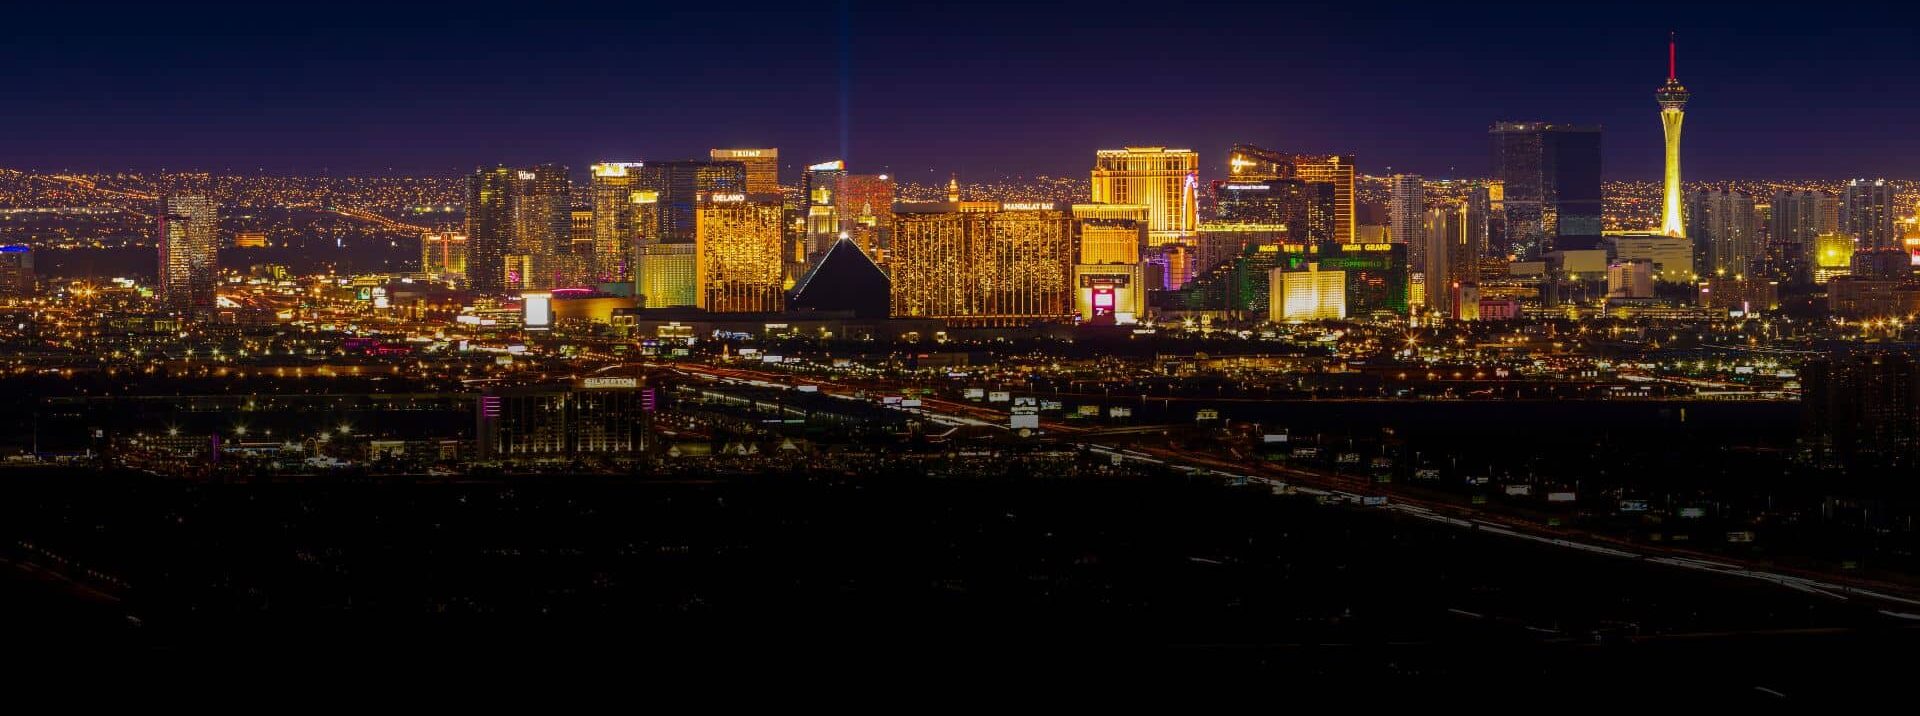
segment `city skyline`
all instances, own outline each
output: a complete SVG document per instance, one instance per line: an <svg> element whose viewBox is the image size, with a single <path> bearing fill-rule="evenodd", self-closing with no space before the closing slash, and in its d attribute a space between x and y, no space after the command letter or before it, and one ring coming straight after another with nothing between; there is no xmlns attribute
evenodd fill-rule
<svg viewBox="0 0 1920 716"><path fill-rule="evenodd" d="M1660 126L1646 111L1645 86L1660 77L1663 34L1678 32L1691 87L1703 91L1688 122L1688 178L1908 176L1899 159L1920 147L1881 119L1907 106L1911 43L1874 42L1885 30L1848 29L1852 51L1844 60L1802 52L1798 44L1842 30L1814 21L1787 38L1767 23L1697 8L1614 7L1597 18L1566 9L1524 21L1512 6L1478 6L1442 23L1452 34L1415 35L1439 10L1411 6L1361 20L1342 10L1286 8L1300 21L1279 36L1284 52L1217 42L1241 25L1274 19L1279 10L1203 4L1165 26L1177 43L1168 49L1094 62L1091 36L1141 29L1122 7L1098 14L1048 7L964 17L911 7L848 3L836 8L743 7L732 12L668 9L637 13L640 28L671 40L647 55L570 20L514 24L453 16L445 8L387 9L360 19L270 17L247 33L225 32L222 9L202 5L151 18L138 6L115 7L84 23L60 9L28 9L4 58L39 68L24 81L12 130L0 145L10 164L23 168L425 175L455 174L493 163L524 165L562 159L577 169L604 159L695 160L715 147L782 147L785 173L826 158L924 183L949 174L1078 174L1084 150L1112 146L1181 146L1200 152L1202 176L1221 176L1224 150L1243 140L1296 151L1355 155L1364 173L1467 177L1487 175L1483 133L1497 121L1538 121L1604 126L1604 175L1611 180L1658 177ZM1133 90L1172 83L1183 87L1179 103L1151 102L1117 122L1107 107ZM154 30L199 40L160 52L133 41ZM927 47L903 48L911 28L950 27ZM101 49L81 55L48 43L78 37ZM724 41L730 53L671 52ZM1554 44L1520 41L1553 31ZM1848 127L1823 141L1822 127ZM98 91L66 91L82 81Z"/></svg>

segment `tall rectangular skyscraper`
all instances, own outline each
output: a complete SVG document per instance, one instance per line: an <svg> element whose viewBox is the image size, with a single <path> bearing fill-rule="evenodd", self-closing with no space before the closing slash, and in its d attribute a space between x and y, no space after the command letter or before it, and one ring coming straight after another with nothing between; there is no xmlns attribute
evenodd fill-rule
<svg viewBox="0 0 1920 716"><path fill-rule="evenodd" d="M0 245L0 299L17 299L31 296L37 279L34 263L34 254L32 248L26 245Z"/></svg>
<svg viewBox="0 0 1920 716"><path fill-rule="evenodd" d="M1333 214L1331 224L1334 242L1351 243L1357 241L1356 205L1356 171L1352 155L1296 155L1294 158L1296 177L1306 182L1327 185L1332 189Z"/></svg>
<svg viewBox="0 0 1920 716"><path fill-rule="evenodd" d="M566 167L554 164L542 164L532 168L516 170L512 200L514 230L513 253L550 257L570 250L572 227L571 200L571 184Z"/></svg>
<svg viewBox="0 0 1920 716"><path fill-rule="evenodd" d="M653 238L658 226L642 227L640 220L642 209L639 199L643 192L658 194L642 187L644 164L640 162L602 162L591 166L590 202L592 217L590 272L596 282L619 282L632 280L631 260L635 244Z"/></svg>
<svg viewBox="0 0 1920 716"><path fill-rule="evenodd" d="M505 291L506 255L513 253L514 235L513 198L517 176L515 170L505 167L496 167L488 169L480 169L468 178L466 232L469 238L466 274L468 285L474 291L485 294L497 294Z"/></svg>
<svg viewBox="0 0 1920 716"><path fill-rule="evenodd" d="M1391 177L1389 183L1389 237L1391 242L1407 244L1410 248L1419 245L1424 237L1422 218L1425 213L1425 194L1422 176L1396 174Z"/></svg>
<svg viewBox="0 0 1920 716"><path fill-rule="evenodd" d="M1894 188L1885 180L1854 179L1848 182L1843 194L1840 207L1841 232L1854 236L1860 249L1899 248L1901 236L1895 231Z"/></svg>
<svg viewBox="0 0 1920 716"><path fill-rule="evenodd" d="M171 195L164 198L159 224L159 287L163 302L175 310L187 312L210 311L215 305L215 287L217 279L218 219L216 204L207 195Z"/></svg>
<svg viewBox="0 0 1920 716"><path fill-rule="evenodd" d="M1161 147L1130 147L1119 149L1098 151L1091 178L1092 202L1118 204L1140 204L1149 207L1149 243L1155 246L1179 240L1192 234L1198 223L1198 154L1192 150Z"/></svg>
<svg viewBox="0 0 1920 716"><path fill-rule="evenodd" d="M722 313L778 312L784 308L783 265L781 249L783 209L779 202L737 194L712 194L701 200L696 211L696 243L695 255L696 305L709 312Z"/></svg>
<svg viewBox="0 0 1920 716"><path fill-rule="evenodd" d="M843 178L837 202L836 212L840 220L840 230L871 258L880 256L880 250L889 243L892 227L892 209L895 193L895 183L889 175L849 174Z"/></svg>
<svg viewBox="0 0 1920 716"><path fill-rule="evenodd" d="M1490 129L1493 178L1502 183L1505 234L1502 238L1504 252L1534 258L1554 249L1554 239L1564 236L1597 236L1602 234L1601 203L1601 129L1597 127L1534 122L1499 122Z"/></svg>
<svg viewBox="0 0 1920 716"><path fill-rule="evenodd" d="M805 258L809 266L819 259L838 240L841 229L844 186L848 178L845 162L835 160L809 165L802 176L802 191L804 196Z"/></svg>
<svg viewBox="0 0 1920 716"><path fill-rule="evenodd" d="M703 198L716 194L731 195L746 195L746 165L736 161L709 162L705 161L672 161L648 165L645 170L647 187L658 191L661 240L672 242L690 242L695 239L696 225L695 211Z"/></svg>
<svg viewBox="0 0 1920 716"><path fill-rule="evenodd" d="M1356 173L1353 155L1288 154L1248 144L1237 144L1229 151L1229 182L1263 182L1271 180L1293 180L1306 183L1314 215L1305 233L1308 241L1350 243L1357 240L1356 203Z"/></svg>
<svg viewBox="0 0 1920 716"><path fill-rule="evenodd" d="M1716 189L1695 192L1690 196L1686 234L1694 243L1702 276L1733 278L1743 276L1751 271L1755 260L1762 255L1753 197L1744 192Z"/></svg>
<svg viewBox="0 0 1920 716"><path fill-rule="evenodd" d="M745 192L752 194L777 194L780 190L778 179L779 158L777 148L710 149L709 160L715 162L740 162L745 168Z"/></svg>
<svg viewBox="0 0 1920 716"><path fill-rule="evenodd" d="M1827 225L1827 219L1833 212L1835 198L1823 192L1812 190L1777 191L1772 197L1769 216L1767 222L1769 242L1775 247L1773 251L1782 256L1786 263L1785 278L1804 284L1812 280L1816 239L1822 234L1836 231L1836 227Z"/></svg>
<svg viewBox="0 0 1920 716"><path fill-rule="evenodd" d="M1458 301L1478 285L1478 261L1483 249L1476 239L1476 226L1484 224L1475 210L1473 201L1446 201L1427 213L1426 247L1422 253L1422 260L1413 264L1423 275L1424 303L1428 310L1457 318L1476 314L1474 308L1458 305Z"/></svg>

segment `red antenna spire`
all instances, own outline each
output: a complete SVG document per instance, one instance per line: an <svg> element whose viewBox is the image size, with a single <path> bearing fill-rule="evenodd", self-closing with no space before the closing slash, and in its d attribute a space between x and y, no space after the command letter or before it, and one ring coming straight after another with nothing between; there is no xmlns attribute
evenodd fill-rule
<svg viewBox="0 0 1920 716"><path fill-rule="evenodd" d="M1669 80L1675 80L1677 76L1676 69L1676 43L1674 33L1670 31L1669 46Z"/></svg>

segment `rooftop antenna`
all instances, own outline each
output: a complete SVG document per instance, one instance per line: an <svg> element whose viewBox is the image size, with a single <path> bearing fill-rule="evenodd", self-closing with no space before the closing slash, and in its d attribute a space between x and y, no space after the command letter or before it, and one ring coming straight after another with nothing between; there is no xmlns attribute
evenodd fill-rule
<svg viewBox="0 0 1920 716"><path fill-rule="evenodd" d="M1676 61L1677 57L1675 33L1670 30L1669 45L1669 81L1677 80Z"/></svg>

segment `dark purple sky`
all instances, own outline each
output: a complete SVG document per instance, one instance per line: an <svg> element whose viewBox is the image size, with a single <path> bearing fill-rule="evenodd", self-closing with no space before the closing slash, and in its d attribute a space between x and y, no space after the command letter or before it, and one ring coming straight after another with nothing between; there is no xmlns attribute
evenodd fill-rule
<svg viewBox="0 0 1920 716"><path fill-rule="evenodd" d="M1365 171L1412 171L1436 176L1485 174L1487 124L1503 118L1603 124L1609 178L1655 178L1661 136L1652 92L1664 80L1666 32L1680 33L1680 77L1694 93L1685 129L1688 178L1919 176L1920 34L1904 4L1849 3L1845 14L1802 3L1337 3L1107 2L1078 4L849 2L730 2L363 3L36 3L12 5L0 19L0 167L366 173L454 173L480 164L558 161L579 167L601 158L669 159L701 156L711 146L778 146L790 166L841 154L843 95L848 118L845 152L856 170L925 176L1084 173L1095 149L1132 143L1199 148L1210 176L1235 140L1292 150L1355 153Z"/></svg>

